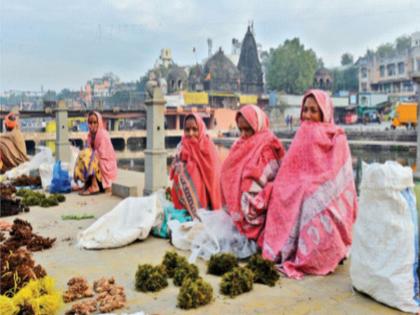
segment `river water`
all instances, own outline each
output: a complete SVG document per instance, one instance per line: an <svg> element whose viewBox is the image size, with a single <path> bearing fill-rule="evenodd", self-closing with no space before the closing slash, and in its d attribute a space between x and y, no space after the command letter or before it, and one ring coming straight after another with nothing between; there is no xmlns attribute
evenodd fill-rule
<svg viewBox="0 0 420 315"><path fill-rule="evenodd" d="M399 161L414 168L416 159L416 152L407 150L405 151L374 150L359 149L355 150L352 150L353 164L354 176L357 187L359 186L361 177L361 170L362 162L369 163L377 162L382 163L389 160ZM120 168L143 172L144 172L144 159L140 158L125 158L118 160L118 165ZM229 153L229 148L222 145L216 145L220 157L223 161ZM168 157L168 168L171 159ZM171 151L173 155L174 150Z"/></svg>

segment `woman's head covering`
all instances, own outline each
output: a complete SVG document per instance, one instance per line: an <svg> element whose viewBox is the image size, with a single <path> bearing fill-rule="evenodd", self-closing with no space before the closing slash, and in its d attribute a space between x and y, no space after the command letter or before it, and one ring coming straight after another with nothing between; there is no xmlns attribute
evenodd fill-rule
<svg viewBox="0 0 420 315"><path fill-rule="evenodd" d="M319 106L321 111L323 115L323 121L321 122L330 123L334 123L333 103L331 98L330 97L325 91L317 89L309 89L304 95L301 106L301 118L302 116L303 107L306 99L307 98L311 96L314 97Z"/></svg>
<svg viewBox="0 0 420 315"><path fill-rule="evenodd" d="M98 123L98 130L101 129L105 129L102 116L99 112L95 111L93 111L89 113L88 118L93 114L97 117Z"/></svg>
<svg viewBox="0 0 420 315"><path fill-rule="evenodd" d="M5 124L6 128L10 129L14 129L17 125L17 118L15 114L11 112L5 118Z"/></svg>
<svg viewBox="0 0 420 315"><path fill-rule="evenodd" d="M205 124L201 117L196 113L189 113L185 118L184 122L184 126L185 126L185 122L190 118L194 118L197 124L199 133L198 138L199 142L203 137L206 137L207 136L206 131L207 129ZM182 139L186 138L187 137L183 136Z"/></svg>
<svg viewBox="0 0 420 315"><path fill-rule="evenodd" d="M245 105L237 112L236 117L236 122L239 116L241 114L251 127L255 133L257 133L267 129L269 126L269 121L268 117L258 106L254 105Z"/></svg>

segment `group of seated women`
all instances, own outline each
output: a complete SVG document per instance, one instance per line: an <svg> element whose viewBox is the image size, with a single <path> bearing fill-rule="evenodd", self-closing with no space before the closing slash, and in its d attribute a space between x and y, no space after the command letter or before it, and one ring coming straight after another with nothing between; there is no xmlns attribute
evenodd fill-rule
<svg viewBox="0 0 420 315"><path fill-rule="evenodd" d="M206 127L201 117L195 113L187 115L184 124L184 133L171 167L170 177L172 181L171 198L176 209L185 209L193 218L197 217L197 210L201 208L228 212L238 231L249 239L256 242L265 258L276 262L286 275L293 278L300 278L305 274L325 275L333 271L346 256L351 244L351 230L357 213L357 197L353 178L351 156L344 130L334 124L332 99L322 90L309 90L303 97L301 111L301 123L287 152L278 138L269 130L269 117L256 105L244 105L236 114L236 122L241 136L233 145L226 159L221 163L215 146L206 132ZM89 114L89 149L80 155L74 177L86 183L82 194L91 194L109 188L116 175L115 155L109 137L104 128L100 114L94 112Z"/></svg>
<svg viewBox="0 0 420 315"><path fill-rule="evenodd" d="M237 112L236 121L241 137L234 143L222 165L217 155L215 146L206 133L205 125L200 116L193 114L187 116L184 125L184 133L171 169L170 177L174 181L171 193L176 209L187 209L191 216L195 218L197 209L202 208L228 212L239 232L257 243L265 258L276 262L287 276L300 279L304 274L324 275L332 272L341 261L346 258L351 242L351 230L357 213L357 197L353 178L351 156L344 130L334 124L332 100L327 93L319 90L310 90L303 96L301 112L301 124L287 152L280 141L269 129L269 117L256 105L246 105Z"/></svg>

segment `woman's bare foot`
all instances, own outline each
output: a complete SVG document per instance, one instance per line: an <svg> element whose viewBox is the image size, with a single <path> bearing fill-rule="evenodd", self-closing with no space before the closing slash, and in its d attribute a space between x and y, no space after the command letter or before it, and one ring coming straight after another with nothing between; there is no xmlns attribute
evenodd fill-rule
<svg viewBox="0 0 420 315"><path fill-rule="evenodd" d="M72 191L74 192L82 190L82 188L77 185L72 185L71 188Z"/></svg>
<svg viewBox="0 0 420 315"><path fill-rule="evenodd" d="M79 190L79 195L82 196L88 196L92 194L88 191L90 190L81 190L80 192Z"/></svg>

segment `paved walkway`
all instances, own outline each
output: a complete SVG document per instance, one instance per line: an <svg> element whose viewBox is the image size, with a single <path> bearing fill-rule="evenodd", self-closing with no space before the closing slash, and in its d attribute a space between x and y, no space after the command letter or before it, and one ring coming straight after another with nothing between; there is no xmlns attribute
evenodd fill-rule
<svg viewBox="0 0 420 315"><path fill-rule="evenodd" d="M402 314L352 290L348 272L349 260L334 273L325 277L308 277L300 281L281 278L278 284L273 288L261 285L255 285L254 290L233 299L224 297L218 293L220 278L205 274L206 266L201 259L198 263L201 275L213 286L215 299L210 305L188 312L176 308L176 299L179 289L172 284L158 293L143 293L134 291L134 276L138 264L144 263L159 264L166 250L173 249L168 241L150 237L146 241L138 242L122 248L110 250L83 250L76 247L77 234L93 223L95 219L76 221L62 221L61 214L94 214L97 218L112 209L121 199L115 196L101 195L82 197L74 193L67 195L66 202L57 207L49 208L32 207L30 212L18 216L33 224L34 232L45 236L56 237L57 241L51 249L34 254L35 260L45 268L48 274L56 278L59 289L65 290L68 278L78 275L84 276L91 282L103 276L114 276L117 282L125 287L128 303L124 312L144 311L148 314L286 314L383 314ZM6 220L12 222L15 217L7 217ZM61 313L70 308L67 304ZM188 255L187 251L180 254Z"/></svg>

